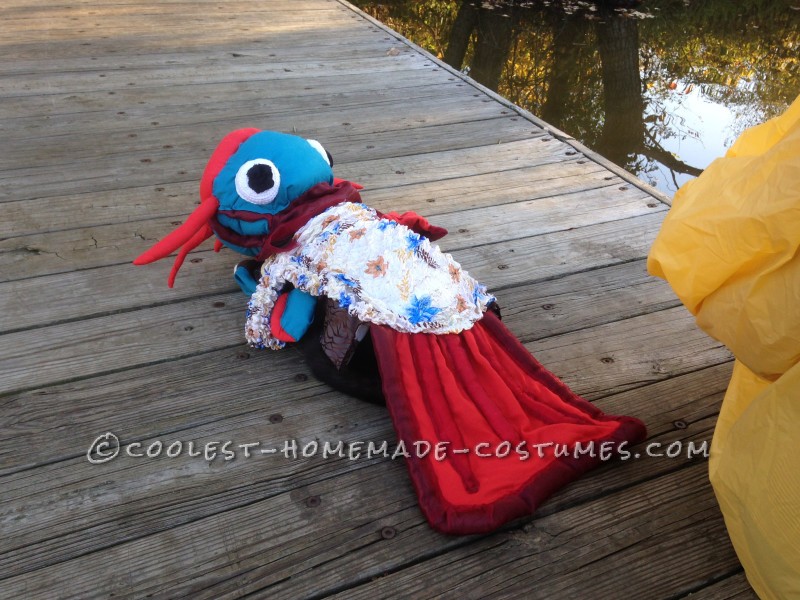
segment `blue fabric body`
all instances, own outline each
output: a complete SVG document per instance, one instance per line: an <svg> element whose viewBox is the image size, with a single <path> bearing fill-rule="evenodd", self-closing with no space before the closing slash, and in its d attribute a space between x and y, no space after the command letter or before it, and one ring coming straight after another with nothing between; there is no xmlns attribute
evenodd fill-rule
<svg viewBox="0 0 800 600"><path fill-rule="evenodd" d="M284 331L290 335L296 340L299 340L306 332L313 321L317 298L299 289L294 289L289 292L285 310L280 320L280 324Z"/></svg>

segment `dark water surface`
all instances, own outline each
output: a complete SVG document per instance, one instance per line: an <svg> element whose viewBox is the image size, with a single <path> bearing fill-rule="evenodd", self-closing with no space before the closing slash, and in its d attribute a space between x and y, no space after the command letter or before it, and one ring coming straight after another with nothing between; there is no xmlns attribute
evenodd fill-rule
<svg viewBox="0 0 800 600"><path fill-rule="evenodd" d="M358 6L451 65L562 130L671 196L682 183L693 177L724 152L745 128L782 112L800 92L800 0L650 0L616 9L599 3L564 0L514 2L419 0L354 0Z"/></svg>

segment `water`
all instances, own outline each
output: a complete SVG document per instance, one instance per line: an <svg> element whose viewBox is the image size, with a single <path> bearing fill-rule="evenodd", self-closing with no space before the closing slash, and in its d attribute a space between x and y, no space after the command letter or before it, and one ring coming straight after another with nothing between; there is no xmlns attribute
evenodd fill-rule
<svg viewBox="0 0 800 600"><path fill-rule="evenodd" d="M669 195L725 152L744 129L781 113L800 92L800 0L652 0L615 9L600 3L565 0L544 0L527 2L412 0L379 1L357 0L356 5L456 68L567 133Z"/></svg>

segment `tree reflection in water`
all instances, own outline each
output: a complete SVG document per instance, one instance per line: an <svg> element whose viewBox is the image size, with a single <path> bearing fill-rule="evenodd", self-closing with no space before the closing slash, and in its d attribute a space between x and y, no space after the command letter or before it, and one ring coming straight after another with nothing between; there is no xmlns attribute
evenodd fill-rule
<svg viewBox="0 0 800 600"><path fill-rule="evenodd" d="M800 3L796 0L648 0L635 9L616 9L608 3L565 0L546 0L525 2L420 0L360 1L360 7L472 77L670 194L722 152L743 129L782 112L800 91Z"/></svg>

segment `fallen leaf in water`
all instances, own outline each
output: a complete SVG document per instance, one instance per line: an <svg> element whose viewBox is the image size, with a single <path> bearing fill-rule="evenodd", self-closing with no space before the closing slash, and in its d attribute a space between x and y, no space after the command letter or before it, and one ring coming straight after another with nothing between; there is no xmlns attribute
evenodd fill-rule
<svg viewBox="0 0 800 600"><path fill-rule="evenodd" d="M669 83L668 88L671 90L673 90L677 88L677 83L673 81Z"/></svg>
<svg viewBox="0 0 800 600"><path fill-rule="evenodd" d="M691 83L689 86L688 85L684 91L684 94L688 94L693 90L693 86Z"/></svg>

